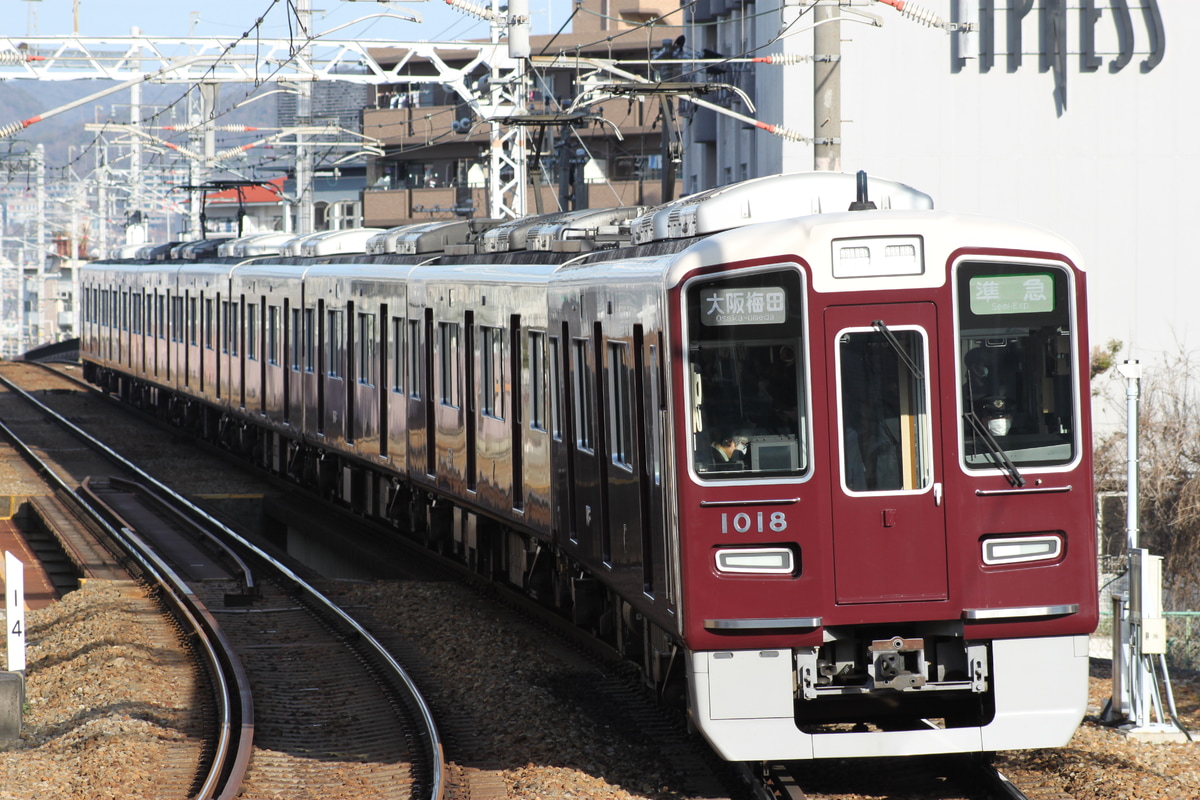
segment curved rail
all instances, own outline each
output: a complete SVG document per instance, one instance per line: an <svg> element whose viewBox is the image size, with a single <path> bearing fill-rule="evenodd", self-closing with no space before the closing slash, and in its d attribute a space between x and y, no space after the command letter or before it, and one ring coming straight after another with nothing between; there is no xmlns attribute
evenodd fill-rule
<svg viewBox="0 0 1200 800"><path fill-rule="evenodd" d="M207 610L181 579L127 528L115 529L87 496L95 498L85 481L83 496L78 495L4 423L0 421L0 431L41 476L65 495L75 497L80 508L132 559L147 578L163 589L163 597L177 617L192 633L213 681L213 692L218 706L219 732L213 760L194 800L231 800L237 795L252 752L253 724L253 705L248 680L233 650L223 638ZM234 728L238 730L236 750L234 746ZM220 795L213 794L221 786L227 787ZM235 706L240 710L239 718L234 720ZM230 685L230 680L237 684L236 691ZM6 380L0 378L1 382L13 388Z"/></svg>
<svg viewBox="0 0 1200 800"><path fill-rule="evenodd" d="M120 523L119 518L94 491L89 477L80 488L80 495L92 509L105 509L96 515L130 556L164 589L178 613L186 622L207 665L214 677L214 694L218 704L219 733L212 763L199 791L194 796L195 800L232 800L237 797L252 756L254 727L253 696L248 677L234 646L228 640L206 606L184 580L127 525ZM109 524L110 518L117 519L118 525Z"/></svg>
<svg viewBox="0 0 1200 800"><path fill-rule="evenodd" d="M186 509L255 557L269 564L326 613L352 632L356 637L395 677L411 698L424 730L423 744L431 767L429 800L442 800L445 793L447 768L444 755L445 749L430 707L407 672L370 632L317 589L288 567L155 478L36 399L1 375L0 383L23 398L127 471L138 476L139 480L154 489L173 504ZM49 467L43 464L40 469L49 473ZM13 438L11 431L5 428L6 434Z"/></svg>

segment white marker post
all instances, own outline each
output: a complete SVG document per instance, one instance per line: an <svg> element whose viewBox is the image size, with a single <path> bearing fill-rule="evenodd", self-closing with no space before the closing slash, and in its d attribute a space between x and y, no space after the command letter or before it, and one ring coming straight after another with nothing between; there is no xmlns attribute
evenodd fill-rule
<svg viewBox="0 0 1200 800"><path fill-rule="evenodd" d="M8 670L13 672L24 671L26 667L26 652L24 606L24 564L10 552L5 551L5 591L7 646L7 660Z"/></svg>

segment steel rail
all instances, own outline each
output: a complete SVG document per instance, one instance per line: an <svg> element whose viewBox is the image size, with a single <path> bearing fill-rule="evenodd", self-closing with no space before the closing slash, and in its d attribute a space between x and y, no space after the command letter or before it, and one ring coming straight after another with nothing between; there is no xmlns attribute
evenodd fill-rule
<svg viewBox="0 0 1200 800"><path fill-rule="evenodd" d="M411 698L424 730L423 741L431 767L429 800L443 800L446 788L446 773L445 748L429 705L408 673L374 635L288 566L277 561L269 554L155 478L36 399L1 375L0 383L22 397L110 459L180 507L185 508L257 558L269 564L320 608L355 634L356 638L378 658L397 679Z"/></svg>
<svg viewBox="0 0 1200 800"><path fill-rule="evenodd" d="M218 706L218 735L213 760L194 800L231 800L237 795L250 759L253 734L253 705L248 680L238 658L207 610L191 590L128 529L119 530L113 527L98 508L87 497L94 496L85 481L84 494L77 493L59 475L4 423L0 420L0 431L44 479L65 495L73 498L81 510L91 518L129 558L133 559L146 578L161 588L164 601L176 617L193 634L204 663L212 677L214 698ZM241 712L238 723L233 721L234 691L230 686L231 680L237 683L238 706ZM238 748L231 751L235 724L238 729ZM212 792L223 783L227 789L219 795ZM17 389L24 396L45 409L43 405ZM15 388L7 380L0 378L11 389Z"/></svg>

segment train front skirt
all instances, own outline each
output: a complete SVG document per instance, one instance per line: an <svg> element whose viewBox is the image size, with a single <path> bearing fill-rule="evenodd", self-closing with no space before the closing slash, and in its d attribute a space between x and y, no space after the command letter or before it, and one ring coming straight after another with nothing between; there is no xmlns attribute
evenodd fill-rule
<svg viewBox="0 0 1200 800"><path fill-rule="evenodd" d="M1063 746L1070 739L1086 711L1089 661L1087 635L991 641L991 687L994 713L987 724L943 728L928 720L916 720L904 730L863 729L862 725L826 732L806 733L796 724L796 700L794 661L788 650L692 652L688 661L693 722L723 759L743 761L918 755L951 752L988 752L1013 749Z"/></svg>

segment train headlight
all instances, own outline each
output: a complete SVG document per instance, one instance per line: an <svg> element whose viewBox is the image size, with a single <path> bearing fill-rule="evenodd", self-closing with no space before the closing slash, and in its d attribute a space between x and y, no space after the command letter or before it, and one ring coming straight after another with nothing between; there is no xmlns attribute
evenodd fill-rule
<svg viewBox="0 0 1200 800"><path fill-rule="evenodd" d="M1043 535L986 539L982 543L983 562L987 565L997 565L1055 560L1062 555L1063 541L1059 535Z"/></svg>
<svg viewBox="0 0 1200 800"><path fill-rule="evenodd" d="M718 549L715 556L717 571L721 573L744 574L793 574L795 567L795 560L792 550L785 548L737 548L735 549Z"/></svg>

